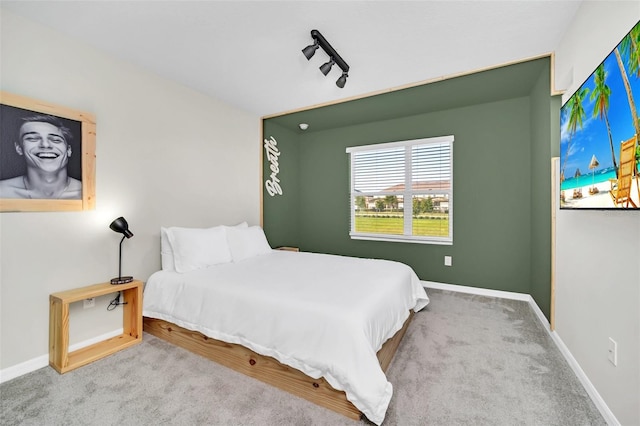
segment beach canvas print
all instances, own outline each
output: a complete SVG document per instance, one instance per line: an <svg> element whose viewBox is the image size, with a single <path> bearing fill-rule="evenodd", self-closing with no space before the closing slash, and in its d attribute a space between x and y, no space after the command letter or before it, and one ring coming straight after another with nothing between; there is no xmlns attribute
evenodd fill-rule
<svg viewBox="0 0 640 426"><path fill-rule="evenodd" d="M560 209L640 209L640 146L637 139L640 134L640 122L638 116L640 108L640 20L628 33L561 108L560 179Z"/></svg>

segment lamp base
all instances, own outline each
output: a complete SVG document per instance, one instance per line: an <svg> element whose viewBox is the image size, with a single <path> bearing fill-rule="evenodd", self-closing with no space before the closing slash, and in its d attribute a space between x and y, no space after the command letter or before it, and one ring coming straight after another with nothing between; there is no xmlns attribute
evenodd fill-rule
<svg viewBox="0 0 640 426"><path fill-rule="evenodd" d="M128 283L133 281L133 277L131 276L123 276L125 277L120 277L112 278L110 282L113 285L123 284Z"/></svg>

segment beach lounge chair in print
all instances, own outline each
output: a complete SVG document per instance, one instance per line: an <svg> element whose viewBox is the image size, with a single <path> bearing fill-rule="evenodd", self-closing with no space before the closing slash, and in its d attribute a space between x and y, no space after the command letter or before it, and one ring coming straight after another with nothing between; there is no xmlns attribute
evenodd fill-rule
<svg viewBox="0 0 640 426"><path fill-rule="evenodd" d="M611 185L610 194L616 207L620 206L628 208L630 203L634 207L638 208L631 196L632 190L632 180L637 177L634 172L636 165L635 155L637 139L637 134L630 139L621 143L620 157L618 175L618 179L610 179ZM638 189L640 198L640 188L639 191Z"/></svg>

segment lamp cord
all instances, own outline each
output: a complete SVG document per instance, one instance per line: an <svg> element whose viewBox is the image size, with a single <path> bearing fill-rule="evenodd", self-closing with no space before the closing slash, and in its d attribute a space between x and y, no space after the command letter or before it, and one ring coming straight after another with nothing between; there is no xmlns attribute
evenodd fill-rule
<svg viewBox="0 0 640 426"><path fill-rule="evenodd" d="M107 308L108 311L110 311L114 310L117 306L121 305L125 305L129 302L123 302L121 303L119 302L120 298L121 292L118 292L117 296L112 300L110 302Z"/></svg>

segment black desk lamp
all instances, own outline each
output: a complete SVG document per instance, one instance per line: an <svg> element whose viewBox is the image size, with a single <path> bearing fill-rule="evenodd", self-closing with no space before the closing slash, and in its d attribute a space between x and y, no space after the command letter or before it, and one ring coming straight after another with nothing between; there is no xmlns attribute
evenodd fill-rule
<svg viewBox="0 0 640 426"><path fill-rule="evenodd" d="M124 234L120 242L119 253L119 274L117 278L111 279L111 284L124 284L133 281L133 276L127 276L123 277L121 273L122 255L122 244L125 238L131 238L134 234L129 230L127 221L123 217L119 217L112 222L109 226L113 231Z"/></svg>

